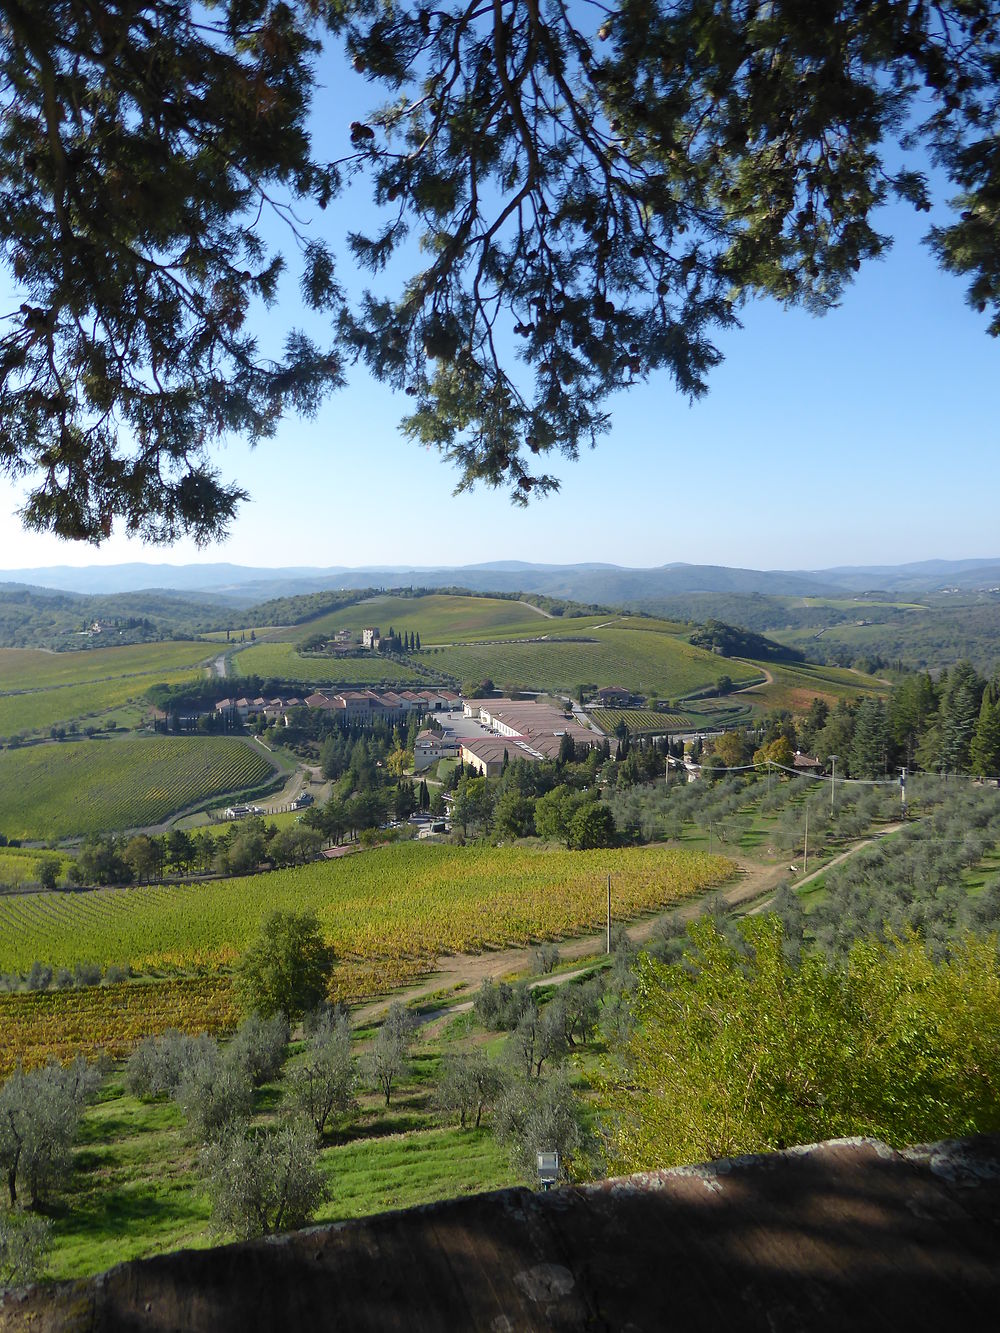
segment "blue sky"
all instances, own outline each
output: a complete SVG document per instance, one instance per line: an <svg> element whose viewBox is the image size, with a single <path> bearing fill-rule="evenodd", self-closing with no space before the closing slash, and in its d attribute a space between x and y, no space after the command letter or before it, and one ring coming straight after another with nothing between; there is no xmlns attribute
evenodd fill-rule
<svg viewBox="0 0 1000 1333"><path fill-rule="evenodd" d="M275 438L250 451L236 441L215 455L223 475L236 477L251 494L226 541L200 552L186 542L164 551L115 537L99 550L22 532L15 513L19 497L8 482L0 492L0 568L129 561L225 561L257 565L459 564L512 558L557 563L594 560L641 567L681 561L773 569L1000 555L997 515L999 344L984 334L985 319L966 307L962 282L939 272L921 239L929 218L893 207L880 224L898 238L888 258L863 269L839 309L819 318L762 301L743 310L744 328L719 339L727 360L711 375L708 396L691 406L664 376L619 396L612 404L613 431L576 463L554 458L551 468L563 479L561 492L519 511L501 491L451 495L458 476L435 455L402 439L396 423L410 404L356 370L312 422L288 418ZM332 153L359 109L357 77L330 67L315 119ZM295 292L289 284L279 311L282 327L298 321ZM341 277L351 282L349 259L341 259Z"/></svg>

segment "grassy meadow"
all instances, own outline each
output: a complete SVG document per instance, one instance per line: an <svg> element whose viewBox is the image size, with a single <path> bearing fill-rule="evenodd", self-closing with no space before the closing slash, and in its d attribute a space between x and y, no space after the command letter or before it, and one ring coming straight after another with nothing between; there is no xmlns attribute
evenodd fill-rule
<svg viewBox="0 0 1000 1333"><path fill-rule="evenodd" d="M274 769L263 751L249 742L229 737L131 737L45 744L0 753L0 828L9 839L48 840L156 824L180 809L220 794L258 787L269 779Z"/></svg>
<svg viewBox="0 0 1000 1333"><path fill-rule="evenodd" d="M150 676L158 678L157 673L195 666L211 656L211 646L199 641L168 641L164 642L56 653L37 649L0 648L0 694L16 690L32 690L132 676Z"/></svg>
<svg viewBox="0 0 1000 1333"><path fill-rule="evenodd" d="M846 668L822 666L810 663L782 664L767 663L766 669L773 679L770 683L749 689L740 697L747 702L758 700L767 709L784 708L800 715L807 712L813 698L822 697L832 706L841 699L853 701L864 695L884 695L888 693L889 685L877 677Z"/></svg>

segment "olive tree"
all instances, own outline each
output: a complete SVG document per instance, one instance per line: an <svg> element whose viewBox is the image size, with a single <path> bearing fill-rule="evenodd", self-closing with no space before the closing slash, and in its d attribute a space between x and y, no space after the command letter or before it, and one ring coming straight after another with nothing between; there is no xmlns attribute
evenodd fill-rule
<svg viewBox="0 0 1000 1333"><path fill-rule="evenodd" d="M303 1120L288 1120L272 1132L250 1129L244 1124L236 1124L204 1150L202 1157L212 1209L212 1222L215 1230L245 1239L304 1226L326 1195L325 1183L318 1166L317 1149L311 1127Z"/></svg>
<svg viewBox="0 0 1000 1333"><path fill-rule="evenodd" d="M350 1048L350 1033L347 1015L328 1012L319 1019L309 1039L304 1060L295 1069L291 1078L291 1097L293 1102L312 1123L318 1136L322 1136L331 1117L342 1114L354 1105L354 1091L357 1081L357 1067Z"/></svg>
<svg viewBox="0 0 1000 1333"><path fill-rule="evenodd" d="M95 1092L100 1080L99 1071L79 1056L69 1067L53 1064L26 1072L17 1068L0 1088L0 1168L5 1174L10 1206L17 1204L20 1193L25 1193L32 1207L44 1201L69 1170L71 1151L83 1105Z"/></svg>

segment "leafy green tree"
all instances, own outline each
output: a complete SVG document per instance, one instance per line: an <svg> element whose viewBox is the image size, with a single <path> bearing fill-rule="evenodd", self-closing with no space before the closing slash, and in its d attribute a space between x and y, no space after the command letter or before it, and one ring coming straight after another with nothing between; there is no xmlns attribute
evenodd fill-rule
<svg viewBox="0 0 1000 1333"><path fill-rule="evenodd" d="M532 836L535 830L534 816L535 804L531 798L520 794L515 788L501 792L494 808L492 829L494 838L498 840L512 839Z"/></svg>
<svg viewBox="0 0 1000 1333"><path fill-rule="evenodd" d="M617 846L618 837L613 814L609 807L601 802L588 802L578 809L570 822L567 845L573 849L582 850Z"/></svg>
<svg viewBox="0 0 1000 1333"><path fill-rule="evenodd" d="M713 751L724 767L736 768L742 766L746 762L747 754L746 734L744 730L733 729L724 732L713 740Z"/></svg>
<svg viewBox="0 0 1000 1333"><path fill-rule="evenodd" d="M782 768L791 768L795 759L790 743L783 735L761 746L753 755L753 761L758 769L763 770L770 765L777 765Z"/></svg>
<svg viewBox="0 0 1000 1333"><path fill-rule="evenodd" d="M247 1012L257 1011L266 1018L281 1011L292 1021L325 998L335 959L332 948L324 940L318 918L314 911L299 912L275 910L264 919L257 937L242 956L236 968L236 990Z"/></svg>
<svg viewBox="0 0 1000 1333"><path fill-rule="evenodd" d="M59 858L54 856L46 856L40 860L38 868L39 883L46 889L51 890L57 886L61 863Z"/></svg>
<svg viewBox="0 0 1000 1333"><path fill-rule="evenodd" d="M611 1169L629 1171L762 1151L835 1137L872 1135L895 1145L994 1131L1000 1126L1000 1043L992 1020L1000 981L1000 965L993 940L969 936L955 945L950 955L936 964L916 936L890 941L870 936L854 943L843 967L813 955L788 957L780 921L767 915L744 919L737 942L727 941L709 920L691 925L687 961L669 968L643 958L636 1004L638 1022L619 1047L621 1062L604 1088L604 1109L612 1140Z"/></svg>

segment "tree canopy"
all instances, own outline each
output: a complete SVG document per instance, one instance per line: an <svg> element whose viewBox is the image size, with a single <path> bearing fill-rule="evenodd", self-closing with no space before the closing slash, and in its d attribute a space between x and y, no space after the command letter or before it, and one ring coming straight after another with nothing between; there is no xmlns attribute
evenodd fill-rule
<svg viewBox="0 0 1000 1333"><path fill-rule="evenodd" d="M0 0L0 253L20 303L0 323L0 466L33 486L23 513L28 526L97 542L116 522L152 541L220 536L245 492L217 476L208 449L227 435L264 439L287 408L311 412L353 357L413 400L403 431L458 465L459 485L507 486L518 503L559 484L543 466L552 454L573 457L608 427L607 396L659 369L696 397L721 357L712 337L737 321L741 303L760 292L821 311L835 303L857 269L889 246L874 213L892 196L929 210L929 182L921 169L897 165L900 147L937 166L950 184L954 216L927 237L942 266L967 279L969 301L1000 334L998 83L1000 19L992 0L624 0L586 10L558 0L374 4L317 0L137 0ZM340 51L372 85L374 107L350 124L350 149L339 161L320 160L307 124L320 56ZM289 327L282 357L268 359L249 330L259 307L274 303L284 260L270 242L268 213L284 219L298 262L303 307L330 316L324 344ZM325 233L318 214L343 190L369 190L382 221L345 241ZM392 257L415 271L349 302L336 281L337 249L378 278Z"/></svg>
<svg viewBox="0 0 1000 1333"><path fill-rule="evenodd" d="M236 986L247 1012L257 1012L266 1018L280 1012L290 1019L298 1018L326 998L328 982L335 962L333 950L324 940L318 918L313 911L287 911L275 910L266 917L255 940L247 949L237 965Z"/></svg>

